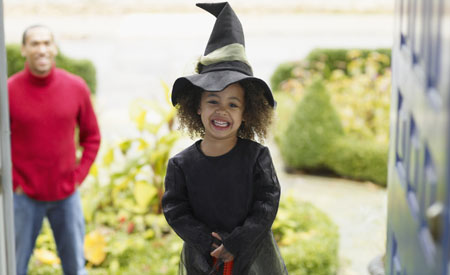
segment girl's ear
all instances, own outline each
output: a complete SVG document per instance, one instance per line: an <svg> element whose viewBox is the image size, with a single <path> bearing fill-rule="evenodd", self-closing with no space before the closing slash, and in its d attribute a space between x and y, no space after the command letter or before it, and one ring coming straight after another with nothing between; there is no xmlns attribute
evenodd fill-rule
<svg viewBox="0 0 450 275"><path fill-rule="evenodd" d="M201 110L200 106L197 110L197 114L200 115L201 115Z"/></svg>

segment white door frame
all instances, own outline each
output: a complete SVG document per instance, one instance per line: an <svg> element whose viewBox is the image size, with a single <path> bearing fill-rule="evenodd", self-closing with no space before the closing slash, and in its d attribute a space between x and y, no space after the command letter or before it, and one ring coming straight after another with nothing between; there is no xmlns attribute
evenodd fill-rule
<svg viewBox="0 0 450 275"><path fill-rule="evenodd" d="M16 274L15 265L15 258L13 218L13 204L12 181L11 165L10 142L9 109L7 87L7 73L6 54L4 34L4 24L3 1L0 0L0 156L1 154L0 163L0 275L9 275Z"/></svg>

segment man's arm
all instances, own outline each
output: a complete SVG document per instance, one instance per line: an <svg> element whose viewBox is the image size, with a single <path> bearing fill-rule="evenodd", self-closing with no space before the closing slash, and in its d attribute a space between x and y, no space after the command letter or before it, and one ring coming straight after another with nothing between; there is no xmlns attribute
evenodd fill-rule
<svg viewBox="0 0 450 275"><path fill-rule="evenodd" d="M86 177L88 173L90 168L96 157L100 144L100 131L98 125L97 120L90 98L90 94L87 85L86 85L77 119L77 121L79 128L79 144L83 149L82 156L78 165L75 172L75 176L76 184L80 185Z"/></svg>

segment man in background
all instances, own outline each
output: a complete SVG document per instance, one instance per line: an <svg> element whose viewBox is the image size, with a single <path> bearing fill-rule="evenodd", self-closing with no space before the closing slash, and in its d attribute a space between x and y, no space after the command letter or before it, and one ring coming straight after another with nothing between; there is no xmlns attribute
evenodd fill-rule
<svg viewBox="0 0 450 275"><path fill-rule="evenodd" d="M53 34L47 26L34 25L27 28L23 34L21 53L26 59L25 68L8 79L11 134L11 151L13 168L14 214L17 275L26 275L29 260L34 248L36 239L41 229L44 217L48 218L52 229L64 274L77 275L86 274L83 249L84 237L84 221L79 193L77 189L86 177L95 158L100 144L100 132L90 98L89 88L81 78L55 67L55 58L57 50ZM81 158L78 162L76 158L75 129L78 125L79 131L79 143L83 150Z"/></svg>

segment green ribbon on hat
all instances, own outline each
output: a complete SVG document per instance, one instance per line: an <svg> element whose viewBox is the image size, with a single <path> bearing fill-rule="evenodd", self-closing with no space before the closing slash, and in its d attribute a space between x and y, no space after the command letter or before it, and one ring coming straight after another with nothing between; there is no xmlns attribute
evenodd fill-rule
<svg viewBox="0 0 450 275"><path fill-rule="evenodd" d="M251 67L247 59L244 46L238 43L233 43L217 49L205 56L200 57L199 62L200 63L205 66L221 62L230 61L239 61L244 63Z"/></svg>

